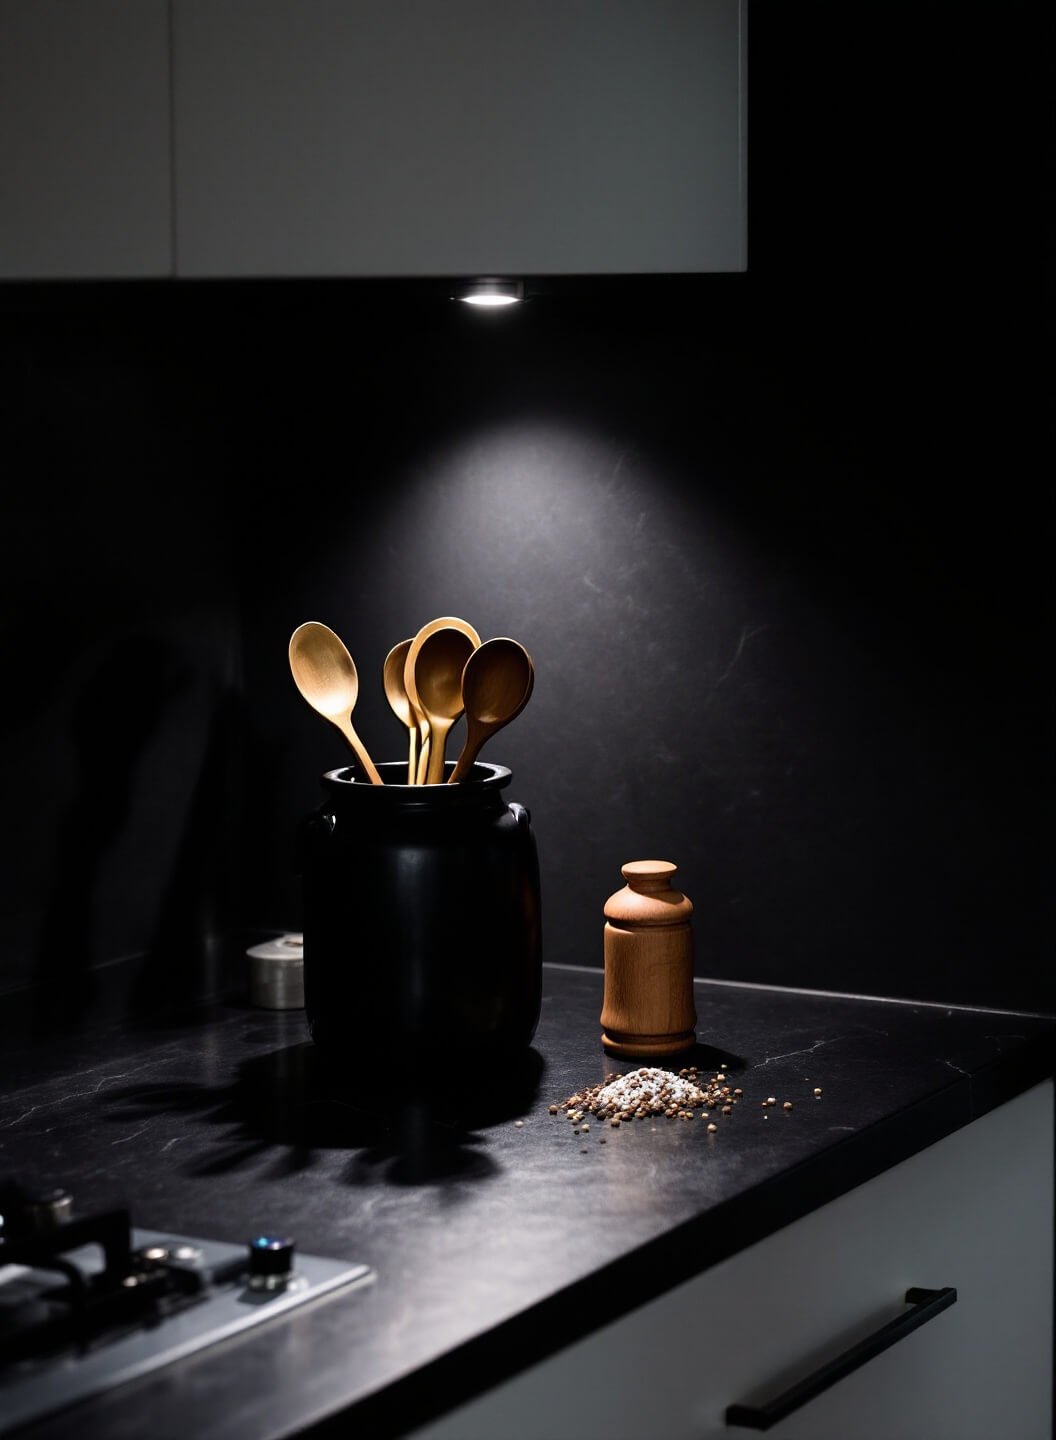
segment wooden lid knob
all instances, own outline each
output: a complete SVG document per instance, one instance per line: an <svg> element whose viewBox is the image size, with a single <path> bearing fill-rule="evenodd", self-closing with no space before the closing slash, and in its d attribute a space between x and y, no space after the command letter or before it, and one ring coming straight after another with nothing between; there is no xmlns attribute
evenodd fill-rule
<svg viewBox="0 0 1056 1440"><path fill-rule="evenodd" d="M664 860L638 860L621 865L621 873L626 883L625 888L610 897L603 908L606 918L616 922L643 925L670 925L686 920L693 910L692 903L670 883L678 868L674 863Z"/></svg>
<svg viewBox="0 0 1056 1440"><path fill-rule="evenodd" d="M641 860L627 863L621 866L621 873L623 877L634 890L640 893L646 893L670 888L671 878L677 871L677 866L672 862L660 860Z"/></svg>

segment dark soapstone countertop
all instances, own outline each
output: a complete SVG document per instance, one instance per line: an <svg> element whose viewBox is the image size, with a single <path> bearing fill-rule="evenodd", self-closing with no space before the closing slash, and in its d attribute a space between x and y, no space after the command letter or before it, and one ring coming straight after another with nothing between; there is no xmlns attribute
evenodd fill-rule
<svg viewBox="0 0 1056 1440"><path fill-rule="evenodd" d="M196 1435L196 1440L269 1440L294 1433L398 1435L769 1233L956 1129L1054 1072L1056 1021L1047 1017L697 981L697 1063L710 1072L722 1065L745 1097L713 1136L701 1121L637 1121L614 1129L595 1120L585 1136L546 1107L630 1064L614 1062L600 1048L601 971L547 965L542 1019L530 1053L500 1069L460 1076L450 1056L400 1057L354 1080L324 1073L301 1014L225 1008L198 1025L121 1032L51 1050L9 1049L0 1065L0 1175L72 1190L79 1213L126 1203L137 1226L241 1243L262 1229L293 1234L301 1250L369 1264L373 1280L20 1432L41 1440L72 1434L118 1440Z"/></svg>

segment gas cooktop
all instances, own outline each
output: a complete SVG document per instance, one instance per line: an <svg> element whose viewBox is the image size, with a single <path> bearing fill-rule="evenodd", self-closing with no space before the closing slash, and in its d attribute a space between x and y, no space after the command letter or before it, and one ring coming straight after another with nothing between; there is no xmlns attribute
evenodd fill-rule
<svg viewBox="0 0 1056 1440"><path fill-rule="evenodd" d="M16 1183L0 1181L0 1434L7 1435L29 1423L247 1330L372 1275L367 1266L298 1253L292 1237L258 1234L241 1246L199 1237L133 1228L127 1211L118 1209L77 1217L68 1190L29 1193Z"/></svg>

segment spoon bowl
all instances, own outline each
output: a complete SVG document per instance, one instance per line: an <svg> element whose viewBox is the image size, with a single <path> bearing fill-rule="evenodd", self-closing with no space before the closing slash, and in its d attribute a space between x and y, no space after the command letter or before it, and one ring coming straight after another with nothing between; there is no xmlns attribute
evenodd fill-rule
<svg viewBox="0 0 1056 1440"><path fill-rule="evenodd" d="M341 730L372 784L383 784L382 779L351 723L351 713L358 697L358 673L351 655L337 634L322 622L308 621L294 629L289 644L289 661L292 675L300 693L310 706Z"/></svg>
<svg viewBox="0 0 1056 1440"><path fill-rule="evenodd" d="M469 655L461 679L461 691L467 723L467 736L463 749L448 783L460 783L470 772L481 748L488 739L520 714L530 698L534 685L534 665L527 651L518 642L507 637L496 637L485 642Z"/></svg>

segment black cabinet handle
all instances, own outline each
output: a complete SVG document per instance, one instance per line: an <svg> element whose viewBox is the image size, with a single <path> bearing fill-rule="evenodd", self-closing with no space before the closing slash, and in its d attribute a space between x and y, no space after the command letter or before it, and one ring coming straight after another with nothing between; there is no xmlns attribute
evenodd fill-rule
<svg viewBox="0 0 1056 1440"><path fill-rule="evenodd" d="M766 1430L797 1409L955 1303L957 1296L956 1288L927 1289L914 1287L906 1291L905 1302L912 1309L888 1323L769 1402L761 1405L734 1404L727 1407L725 1418L727 1426L738 1426L761 1431Z"/></svg>

